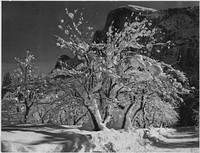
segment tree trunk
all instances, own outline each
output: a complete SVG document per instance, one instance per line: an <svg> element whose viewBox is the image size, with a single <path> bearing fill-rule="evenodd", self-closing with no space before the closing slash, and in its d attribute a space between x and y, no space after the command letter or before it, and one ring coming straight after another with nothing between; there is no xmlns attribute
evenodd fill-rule
<svg viewBox="0 0 200 153"><path fill-rule="evenodd" d="M125 113L124 120L122 125L122 129L126 129L131 128L132 124L131 120L133 120L139 112L140 111L141 111L144 105L143 106L144 100L144 93L141 98L141 100L137 100L138 102L137 104L136 100L134 104L130 104L126 112Z"/></svg>
<svg viewBox="0 0 200 153"><path fill-rule="evenodd" d="M124 129L126 124L127 124L128 120L128 119L130 115L129 115L131 111L133 108L131 108L133 105L133 103L129 105L125 113L124 118L122 124L122 129Z"/></svg>
<svg viewBox="0 0 200 153"><path fill-rule="evenodd" d="M144 107L142 108L143 120L143 128L146 128L147 127L146 114Z"/></svg>
<svg viewBox="0 0 200 153"><path fill-rule="evenodd" d="M26 109L25 109L24 122L25 123L27 123L27 119L29 114L30 108L32 107L33 103L33 101L29 106L27 100L25 97L25 101L24 101Z"/></svg>
<svg viewBox="0 0 200 153"><path fill-rule="evenodd" d="M79 116L79 117L76 121L75 119L74 125L77 125L80 120L87 115L88 111L86 111L83 115Z"/></svg>
<svg viewBox="0 0 200 153"><path fill-rule="evenodd" d="M41 118L41 123L44 124L44 120L45 119Z"/></svg>
<svg viewBox="0 0 200 153"><path fill-rule="evenodd" d="M153 126L154 124L155 116L156 112L155 110L153 114L151 118L150 116L149 123L149 127Z"/></svg>
<svg viewBox="0 0 200 153"><path fill-rule="evenodd" d="M60 124L63 125L62 116L60 115L59 114Z"/></svg>
<svg viewBox="0 0 200 153"><path fill-rule="evenodd" d="M29 115L29 110L26 110L24 117L24 123L27 123L28 113Z"/></svg>
<svg viewBox="0 0 200 153"><path fill-rule="evenodd" d="M28 113L29 115L29 109L27 101L27 100L26 98L24 102L25 104L25 112L24 119L24 123L27 123Z"/></svg>
<svg viewBox="0 0 200 153"><path fill-rule="evenodd" d="M138 123L140 122L136 120L136 122L138 125L138 127L141 127L140 123Z"/></svg>
<svg viewBox="0 0 200 153"><path fill-rule="evenodd" d="M38 114L41 120L42 125L44 123L44 119L45 115L42 115L42 111L41 114L38 110Z"/></svg>
<svg viewBox="0 0 200 153"><path fill-rule="evenodd" d="M96 100L97 99L93 99L93 106L88 107L87 105L86 109L87 108L89 112L94 126L94 130L97 131L103 130L107 128L106 127L102 120L101 115L99 111L98 106Z"/></svg>
<svg viewBox="0 0 200 153"><path fill-rule="evenodd" d="M144 102L144 96L143 94L141 100L139 100L139 104L137 104L137 105L132 111L130 116L133 121L139 111L141 111L144 105L143 106Z"/></svg>
<svg viewBox="0 0 200 153"><path fill-rule="evenodd" d="M90 109L91 108L87 108L90 114L94 127L94 131L100 131L100 129L98 125L97 121L94 115Z"/></svg>
<svg viewBox="0 0 200 153"><path fill-rule="evenodd" d="M104 118L103 122L105 125L106 127L106 124L110 122L111 116L110 112L111 114L111 106L107 106L106 109Z"/></svg>

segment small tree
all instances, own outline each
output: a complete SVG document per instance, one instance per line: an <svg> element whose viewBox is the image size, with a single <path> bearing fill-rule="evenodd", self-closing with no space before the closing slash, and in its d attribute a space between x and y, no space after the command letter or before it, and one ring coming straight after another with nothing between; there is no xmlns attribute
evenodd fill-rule
<svg viewBox="0 0 200 153"><path fill-rule="evenodd" d="M131 127L132 121L134 122L139 112L144 111L145 113L145 107L150 106L153 101L149 99L155 97L160 98L159 102L160 106L156 106L161 109L155 111L161 111L162 104L169 102L165 106L172 109L174 108L170 106L175 106L177 100L181 100L178 94L181 94L184 88L174 78L171 72L176 72L171 66L151 59L145 56L139 55L141 50L148 47L139 42L146 37L151 37L153 40L153 34L155 33L155 29L149 30L150 22L146 19L139 21L137 20L131 23L130 22L126 22L122 31L113 31L112 25L107 33L107 43L102 43L98 44L94 43L87 43L83 38L80 28L84 20L82 15L76 23L74 13L70 13L67 9L66 13L74 28L67 24L65 27L64 20L60 21L64 24L59 26L62 29L68 37L67 41L57 35L58 47L71 49L78 58L86 61L74 68L70 69L63 69L61 73L66 74L71 76L70 80L67 84L69 89L73 89L81 100L80 102L89 112L95 130L102 130L106 128L108 122L110 122L110 127L118 129L127 129Z"/></svg>
<svg viewBox="0 0 200 153"><path fill-rule="evenodd" d="M23 104L24 109L23 114L24 114L23 121L21 122L25 123L27 122L28 116L31 108L36 100L36 98L35 93L36 93L34 85L35 78L37 77L35 73L35 67L31 60L35 60L34 56L29 53L29 51L28 50L26 56L24 60L20 60L19 58L15 58L16 61L18 65L18 67L14 72L14 85L15 91L17 95L18 101L19 104Z"/></svg>

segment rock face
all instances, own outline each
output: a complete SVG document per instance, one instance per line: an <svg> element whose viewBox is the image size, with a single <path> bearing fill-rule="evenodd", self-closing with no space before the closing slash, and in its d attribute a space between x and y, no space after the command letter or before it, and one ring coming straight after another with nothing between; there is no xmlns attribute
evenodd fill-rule
<svg viewBox="0 0 200 153"><path fill-rule="evenodd" d="M130 6L124 7L124 6L117 9L113 10L108 14L106 23L104 28L104 32L105 31L107 32L110 25L112 24L114 28L121 31L123 29L124 25L125 22L128 21L132 22L135 21L136 17L139 17L139 14L141 14L140 18L143 18L150 15L151 13L154 14L158 11L153 9L141 7L132 5L128 5Z"/></svg>
<svg viewBox="0 0 200 153"><path fill-rule="evenodd" d="M65 55L61 55L58 59L57 61L54 69L62 69L62 62L64 62L65 64L65 62L69 63L71 59L69 56Z"/></svg>
<svg viewBox="0 0 200 153"><path fill-rule="evenodd" d="M66 79L71 77L65 73L63 73L63 69L67 69L69 70L73 68L75 68L80 64L84 62L83 60L78 59L78 57L76 56L73 58L68 57L70 56L65 55L61 55L57 60L56 64L54 68L50 73L51 77L53 77L55 79Z"/></svg>
<svg viewBox="0 0 200 153"><path fill-rule="evenodd" d="M75 58L70 58L69 56L65 55L61 55L58 59L57 61L54 69L61 69L65 67L70 68L68 69L73 68L74 68L81 63L82 63L82 60L79 60L77 56L73 57Z"/></svg>
<svg viewBox="0 0 200 153"><path fill-rule="evenodd" d="M170 49L171 53L163 52L160 56L161 59L167 62L169 61L170 63L175 62L179 60L178 66L184 71L187 71L189 67L197 69L198 68L199 44L199 9L200 8L197 7L193 8L171 9L163 11L160 11L160 20L157 26L162 28L165 33L165 39L171 40L175 45L174 47ZM172 62L164 56L166 53L169 59L170 58L175 57Z"/></svg>
<svg viewBox="0 0 200 153"><path fill-rule="evenodd" d="M124 23L128 21L130 22L134 22L138 17L141 19L143 19L149 16L158 16L157 14L157 10L131 5L127 6L124 6L114 10L110 11L107 17L107 19L104 28L101 30L96 31L94 35L93 41L97 43L106 42L107 40L106 31L107 33L109 28L112 24L113 28L112 30L116 32L117 31L119 30L120 31L123 29L124 25Z"/></svg>
<svg viewBox="0 0 200 153"><path fill-rule="evenodd" d="M156 52L156 48L153 49L151 57L165 62L171 64L178 63L173 66L185 72L188 77L189 77L190 81L190 85L198 88L198 83L199 47L199 7L189 8L178 8L159 11L152 9L136 6L130 5L126 7L121 7L111 11L108 15L104 28L101 30L96 31L93 41L97 43L106 42L107 38L105 33L108 32L108 28L112 25L114 31L121 31L126 21L134 22L137 18L141 19L146 18L152 20L154 27L162 30L165 34L163 38L163 42L171 41L175 45L170 49L166 48L162 48L159 54Z"/></svg>

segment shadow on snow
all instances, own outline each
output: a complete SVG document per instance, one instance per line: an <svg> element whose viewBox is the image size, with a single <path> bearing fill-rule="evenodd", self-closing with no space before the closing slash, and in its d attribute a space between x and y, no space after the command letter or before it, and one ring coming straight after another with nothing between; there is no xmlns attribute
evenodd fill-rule
<svg viewBox="0 0 200 153"><path fill-rule="evenodd" d="M92 148L94 147L90 141L91 137L91 135L87 134L80 134L70 131L62 131L62 129L75 129L72 127L70 128L70 127L58 125L13 125L9 126L2 126L2 131L9 132L13 133L13 131L30 132L41 134L44 136L41 140L27 144L30 145L51 144L53 144L51 143L62 145L62 152L71 152L71 151L75 152L80 150L81 148L82 150L82 146L85 146L85 150L86 152L90 150L90 148ZM61 131L52 131L47 132L47 131L48 130L44 131L40 128L47 128L56 129L60 129ZM35 129L30 129L33 128Z"/></svg>

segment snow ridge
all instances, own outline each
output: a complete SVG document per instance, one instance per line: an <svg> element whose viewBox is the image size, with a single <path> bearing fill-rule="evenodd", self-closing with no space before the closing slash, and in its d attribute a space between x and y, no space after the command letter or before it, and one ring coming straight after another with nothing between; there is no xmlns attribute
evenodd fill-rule
<svg viewBox="0 0 200 153"><path fill-rule="evenodd" d="M138 11L146 11L157 12L157 10L156 9L144 7L135 5L128 5L128 7L132 8Z"/></svg>

